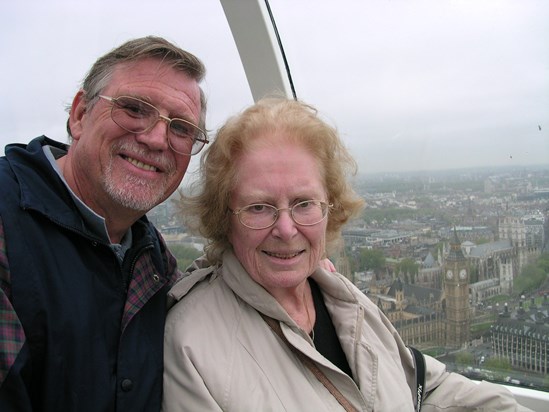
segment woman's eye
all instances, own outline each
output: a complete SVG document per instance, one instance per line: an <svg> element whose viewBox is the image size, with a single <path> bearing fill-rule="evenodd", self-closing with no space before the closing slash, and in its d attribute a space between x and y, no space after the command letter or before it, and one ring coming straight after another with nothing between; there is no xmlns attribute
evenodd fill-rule
<svg viewBox="0 0 549 412"><path fill-rule="evenodd" d="M255 205L250 205L247 210L251 212L258 213L267 211L268 207L266 205L260 204L253 204Z"/></svg>
<svg viewBox="0 0 549 412"><path fill-rule="evenodd" d="M307 200L308 201L303 201L296 204L297 207L303 209L309 208L314 205L313 201Z"/></svg>

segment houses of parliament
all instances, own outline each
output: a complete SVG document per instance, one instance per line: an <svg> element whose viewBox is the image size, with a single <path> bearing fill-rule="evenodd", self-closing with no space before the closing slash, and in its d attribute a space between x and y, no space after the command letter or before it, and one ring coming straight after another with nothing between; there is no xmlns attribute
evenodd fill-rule
<svg viewBox="0 0 549 412"><path fill-rule="evenodd" d="M541 253L541 245L531 241L528 227L519 219L511 217L501 217L498 222L499 239L494 241L477 246L471 241L462 241L456 229L452 230L449 240L435 258L429 253L421 265L414 283L404 282L397 274L390 276L374 276L363 290L370 298L387 316L407 344L424 349L436 347L451 349L459 349L468 346L471 340L470 331L476 308L491 296L511 293L513 289L513 279L517 276L524 265ZM351 278L345 256L341 255L336 261L336 266L341 273Z"/></svg>

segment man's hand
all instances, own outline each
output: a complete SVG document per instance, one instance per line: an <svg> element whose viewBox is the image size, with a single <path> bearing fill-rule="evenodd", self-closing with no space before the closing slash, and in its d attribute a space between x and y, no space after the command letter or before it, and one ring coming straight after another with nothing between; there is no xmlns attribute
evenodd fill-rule
<svg viewBox="0 0 549 412"><path fill-rule="evenodd" d="M319 264L320 267L328 271L332 272L336 272L336 269L333 263L327 258L321 260Z"/></svg>

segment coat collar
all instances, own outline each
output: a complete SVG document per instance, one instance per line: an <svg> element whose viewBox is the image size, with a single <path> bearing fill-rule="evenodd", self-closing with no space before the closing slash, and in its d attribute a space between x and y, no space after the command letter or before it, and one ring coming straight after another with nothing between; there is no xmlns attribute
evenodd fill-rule
<svg viewBox="0 0 549 412"><path fill-rule="evenodd" d="M258 311L268 316L283 322L289 325L298 327L272 295L267 292L264 288L252 279L235 256L232 250L227 250L223 256L223 265L221 271L224 280L231 289L244 301ZM325 298L357 303L357 299L348 281L340 274L329 272L319 267L311 276L318 284Z"/></svg>

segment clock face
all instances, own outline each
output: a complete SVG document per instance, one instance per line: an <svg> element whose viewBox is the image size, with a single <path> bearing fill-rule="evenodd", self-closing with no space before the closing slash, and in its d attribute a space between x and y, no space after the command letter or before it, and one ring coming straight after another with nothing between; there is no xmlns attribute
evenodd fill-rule
<svg viewBox="0 0 549 412"><path fill-rule="evenodd" d="M448 279L452 279L453 277L453 272L450 270L448 270L446 274L446 275Z"/></svg>
<svg viewBox="0 0 549 412"><path fill-rule="evenodd" d="M462 269L459 274L460 279L465 279L467 277L467 273L465 269Z"/></svg>

